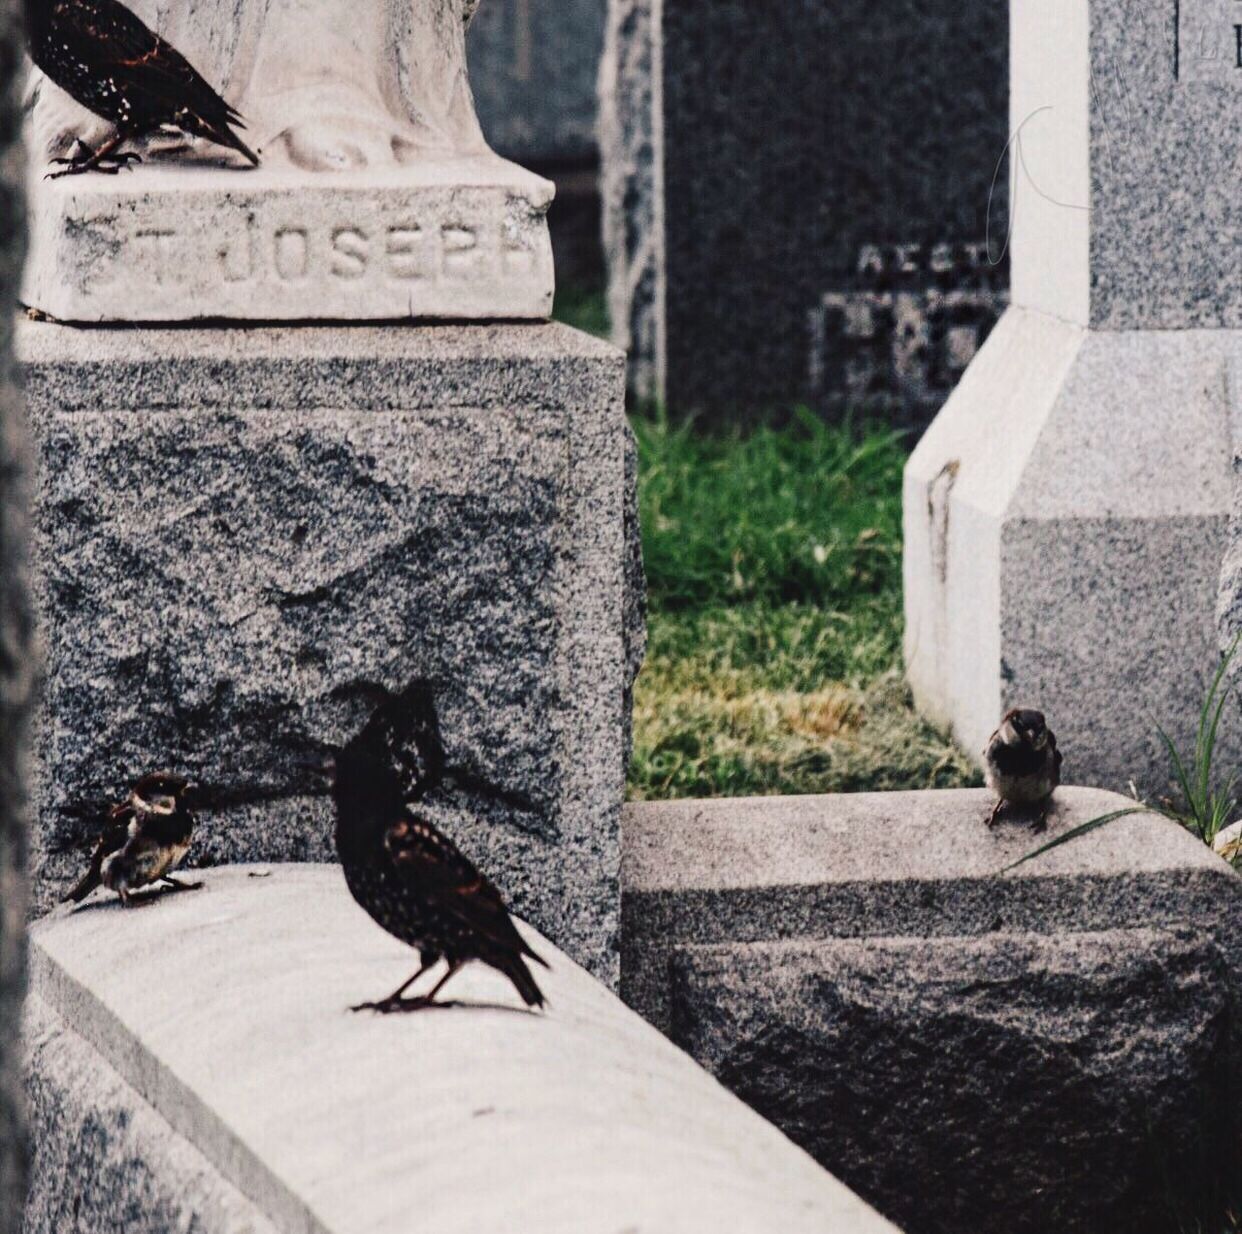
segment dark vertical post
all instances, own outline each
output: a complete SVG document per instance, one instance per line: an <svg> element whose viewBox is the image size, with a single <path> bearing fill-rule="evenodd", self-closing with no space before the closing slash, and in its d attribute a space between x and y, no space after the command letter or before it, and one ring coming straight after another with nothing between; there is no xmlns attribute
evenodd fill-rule
<svg viewBox="0 0 1242 1234"><path fill-rule="evenodd" d="M25 241L22 158L20 149L22 54L19 0L0 0L0 1234L16 1234L20 1227L26 1177L26 1151L19 1036L21 1006L25 988L24 946L26 822L25 763L27 722L34 677L32 624L26 580L26 491L27 459L24 414L14 374L13 322Z"/></svg>

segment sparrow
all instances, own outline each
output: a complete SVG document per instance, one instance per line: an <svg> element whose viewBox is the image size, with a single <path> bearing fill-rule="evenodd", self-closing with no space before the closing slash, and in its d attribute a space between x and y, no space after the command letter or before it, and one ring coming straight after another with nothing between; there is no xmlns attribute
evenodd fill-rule
<svg viewBox="0 0 1242 1234"><path fill-rule="evenodd" d="M90 111L115 125L115 133L95 150L79 140L80 154L72 158L53 160L63 168L50 174L50 178L96 170L112 175L140 157L134 152L117 152L124 142L170 128L240 152L254 166L259 159L233 129L246 127L238 113L226 103L181 54L117 0L25 0L25 13L29 55L36 66L52 81Z"/></svg>
<svg viewBox="0 0 1242 1234"><path fill-rule="evenodd" d="M442 988L468 961L481 961L507 976L528 1007L542 1007L545 1001L526 961L548 966L520 936L496 887L416 805L425 792L427 781L418 779L419 757L394 765L391 723L373 721L343 748L331 751L323 762L336 812L335 842L348 887L355 901L386 931L419 951L420 968L388 998L355 1006L353 1011L406 1012L455 1004L435 1001ZM411 985L443 960L447 969L426 996L405 996Z"/></svg>
<svg viewBox="0 0 1242 1234"><path fill-rule="evenodd" d="M146 775L136 782L125 799L112 807L85 876L61 901L81 902L100 884L117 893L124 905L130 906L132 892L162 881L171 890L195 890L202 884L179 882L168 873L183 859L191 843L194 816L185 799L192 786L184 777L163 771Z"/></svg>
<svg viewBox="0 0 1242 1234"><path fill-rule="evenodd" d="M1060 783L1060 771L1063 759L1042 712L1029 709L1013 709L1006 713L999 727L992 735L983 752L986 784L998 795L998 800L988 820L988 827L993 826L1006 803L1041 806L1035 830L1045 827L1048 804L1053 793Z"/></svg>

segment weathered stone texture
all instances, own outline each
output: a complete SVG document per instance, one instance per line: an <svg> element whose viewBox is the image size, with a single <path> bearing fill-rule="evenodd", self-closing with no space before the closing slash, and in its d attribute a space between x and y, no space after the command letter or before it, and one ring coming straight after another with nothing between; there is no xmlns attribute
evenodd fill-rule
<svg viewBox="0 0 1242 1234"><path fill-rule="evenodd" d="M103 802L142 768L169 763L202 780L222 811L205 819L191 861L331 859L330 809L297 761L357 730L386 689L434 679L449 762L509 795L446 791L428 803L448 830L485 865L518 910L541 924L596 973L615 980L620 808L627 751L626 705L642 637L635 555L622 384L621 357L565 327L97 333L34 325L23 338L39 458L36 586L48 632L50 680L45 719L38 729L38 827L34 857L36 908L46 909L79 864Z"/></svg>
<svg viewBox="0 0 1242 1234"><path fill-rule="evenodd" d="M865 1L758 4L745 0L613 0L601 81L601 142L614 338L631 349L631 386L679 411L750 417L804 399L832 410L860 402L922 425L945 398L1004 303L1007 5L1001 0L890 4L881 11ZM996 239L988 255L989 215Z"/></svg>
<svg viewBox="0 0 1242 1234"><path fill-rule="evenodd" d="M980 939L885 939L757 944L679 950L672 964L673 1038L723 1082L910 1234L1002 1234L1118 1230L1164 1234L1223 1194L1221 1147L1232 1141L1228 1076L1230 988L1217 945L1190 931L1135 930L1043 937L1000 933Z"/></svg>
<svg viewBox="0 0 1242 1234"><path fill-rule="evenodd" d="M11 325L25 247L24 164L19 138L20 4L15 0L0 0L0 1234L12 1234L18 1228L26 1178L25 1125L17 1044L21 1004L25 986L26 820L26 735L34 672L33 632L26 582L28 458L24 414L14 378Z"/></svg>
<svg viewBox="0 0 1242 1234"><path fill-rule="evenodd" d="M955 1231L1170 1231L1170 1205L1193 1227L1193 1208L1213 1206L1238 1171L1236 1094L1242 1075L1242 973L1227 934L1242 901L1242 879L1178 824L1151 814L1132 814L1002 874L1037 845L1026 823L985 824L993 799L984 789L633 804L624 813L622 997L911 1234ZM1133 802L1095 789L1061 788L1054 800L1047 840Z"/></svg>
<svg viewBox="0 0 1242 1234"><path fill-rule="evenodd" d="M275 1234L275 1227L113 1070L106 1060L36 996L27 1005L24 1030L27 1052L27 1090L34 1150L23 1234L62 1234L69 1231L124 1231L129 1234Z"/></svg>

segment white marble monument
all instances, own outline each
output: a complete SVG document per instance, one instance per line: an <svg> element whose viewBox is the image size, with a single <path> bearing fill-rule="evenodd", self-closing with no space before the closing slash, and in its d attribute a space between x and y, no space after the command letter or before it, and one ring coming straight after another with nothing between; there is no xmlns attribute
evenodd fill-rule
<svg viewBox="0 0 1242 1234"><path fill-rule="evenodd" d="M97 141L109 128L36 73L30 88L31 255L23 294L27 304L64 321L465 319L542 319L551 312L554 278L546 221L553 185L492 153L480 132L467 77L464 33L478 0L216 0L190 5L169 0L127 0L138 14L177 47L246 119L245 139L262 158L257 170L218 147L161 136L146 144L143 164L125 173L43 179L49 159L67 152L76 137Z"/></svg>
<svg viewBox="0 0 1242 1234"><path fill-rule="evenodd" d="M1138 6L1126 0L1011 0L1012 304L906 466L904 495L906 660L917 702L977 752L1005 708L1019 703L1044 708L1065 752L1069 782L1165 792L1171 769L1156 728L1161 724L1186 751L1223 642L1215 623L1231 502L1230 467L1242 369L1242 281L1239 277L1242 85L1242 5L1205 0ZM1233 769L1241 752L1232 712L1217 755L1220 767Z"/></svg>

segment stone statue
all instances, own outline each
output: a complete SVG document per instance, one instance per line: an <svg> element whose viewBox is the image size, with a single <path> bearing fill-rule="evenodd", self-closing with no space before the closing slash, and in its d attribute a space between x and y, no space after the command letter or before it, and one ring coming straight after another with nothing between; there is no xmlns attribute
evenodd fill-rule
<svg viewBox="0 0 1242 1234"><path fill-rule="evenodd" d="M267 164L326 171L406 163L427 152L480 153L487 149L476 119L467 76L464 32L479 0L199 0L125 0L141 18L178 48L246 119L248 139ZM36 80L31 93L37 148L51 155L64 153L78 135L94 144L107 134L106 126L44 80ZM180 139L152 143L154 158L166 153L215 160L219 152L186 151Z"/></svg>
<svg viewBox="0 0 1242 1234"><path fill-rule="evenodd" d="M64 320L182 320L193 317L360 320L392 317L543 318L550 312L554 277L545 217L554 188L491 152L477 121L467 73L465 30L480 0L124 0L140 18L175 46L245 120L244 138L262 165L250 170L208 142L162 133L136 146L145 161L120 175L81 175L49 184L42 180L49 159L67 154L77 136L95 147L110 129L36 72L28 96L34 226L24 296L26 302Z"/></svg>

